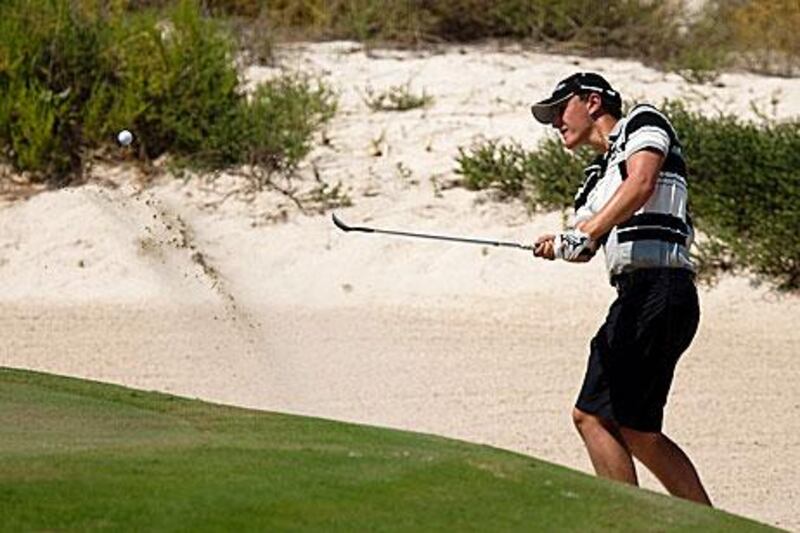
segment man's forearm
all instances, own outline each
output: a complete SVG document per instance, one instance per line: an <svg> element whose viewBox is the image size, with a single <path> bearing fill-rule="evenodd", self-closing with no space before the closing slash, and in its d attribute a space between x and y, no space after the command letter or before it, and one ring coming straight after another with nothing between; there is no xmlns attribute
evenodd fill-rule
<svg viewBox="0 0 800 533"><path fill-rule="evenodd" d="M642 150L634 154L627 159L628 178L623 181L612 197L595 216L578 225L578 229L585 232L594 242L606 234L615 226L627 220L648 201L654 191L664 158L663 153L646 150Z"/></svg>

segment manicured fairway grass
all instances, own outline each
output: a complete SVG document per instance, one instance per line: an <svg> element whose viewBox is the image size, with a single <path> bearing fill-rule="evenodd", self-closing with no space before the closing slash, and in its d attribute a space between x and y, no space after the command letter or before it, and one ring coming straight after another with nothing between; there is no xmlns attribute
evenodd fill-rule
<svg viewBox="0 0 800 533"><path fill-rule="evenodd" d="M514 453L426 435L214 405L161 394L36 373L0 368L0 529L5 531L106 529L148 531L174 530L193 531L216 530L414 531L425 530L456 531L596 531L600 530L655 531L757 531L766 526L668 497L611 483Z"/></svg>

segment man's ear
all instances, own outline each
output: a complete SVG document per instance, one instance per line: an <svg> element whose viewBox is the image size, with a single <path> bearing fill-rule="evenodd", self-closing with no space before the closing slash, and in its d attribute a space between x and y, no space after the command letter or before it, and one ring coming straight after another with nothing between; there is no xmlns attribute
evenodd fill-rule
<svg viewBox="0 0 800 533"><path fill-rule="evenodd" d="M605 114L602 104L602 99L599 94L595 93L589 93L587 103L587 108L592 119L596 120Z"/></svg>

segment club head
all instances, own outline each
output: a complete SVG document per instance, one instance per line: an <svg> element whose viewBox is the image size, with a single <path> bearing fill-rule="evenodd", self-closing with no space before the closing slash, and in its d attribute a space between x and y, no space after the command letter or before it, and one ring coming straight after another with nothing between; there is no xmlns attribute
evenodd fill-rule
<svg viewBox="0 0 800 533"><path fill-rule="evenodd" d="M343 231L348 232L352 229L351 228L338 218L335 213L332 213L332 220L335 225L340 229Z"/></svg>

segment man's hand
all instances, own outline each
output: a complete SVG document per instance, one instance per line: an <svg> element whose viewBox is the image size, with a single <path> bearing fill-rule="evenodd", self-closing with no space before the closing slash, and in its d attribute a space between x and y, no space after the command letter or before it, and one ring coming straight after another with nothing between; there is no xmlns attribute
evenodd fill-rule
<svg viewBox="0 0 800 533"><path fill-rule="evenodd" d="M580 229L572 229L556 235L553 241L553 249L554 257L572 262L584 262L591 258L594 253L594 242L590 239L589 235Z"/></svg>
<svg viewBox="0 0 800 533"><path fill-rule="evenodd" d="M555 260L554 248L553 244L554 244L555 235L551 234L546 234L537 238L534 244L533 256L537 257L541 257L548 260Z"/></svg>

